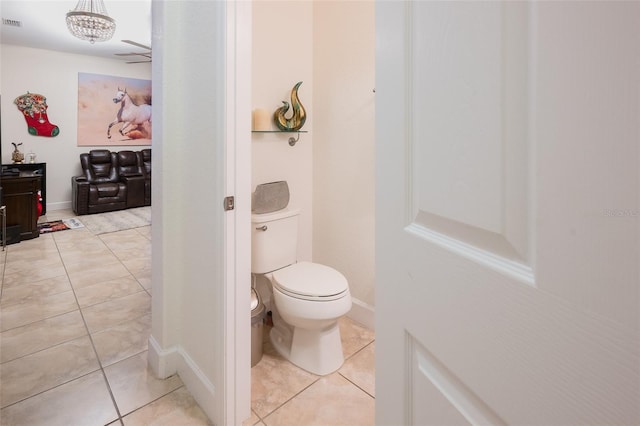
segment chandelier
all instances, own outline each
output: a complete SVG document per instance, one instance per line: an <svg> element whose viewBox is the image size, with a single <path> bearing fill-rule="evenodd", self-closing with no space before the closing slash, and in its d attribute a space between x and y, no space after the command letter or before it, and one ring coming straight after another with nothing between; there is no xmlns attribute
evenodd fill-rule
<svg viewBox="0 0 640 426"><path fill-rule="evenodd" d="M116 25L115 20L108 16L103 0L79 0L74 10L67 13L66 18L67 26L72 35L82 40L87 40L92 44L98 41L106 41L112 38L115 31Z"/></svg>

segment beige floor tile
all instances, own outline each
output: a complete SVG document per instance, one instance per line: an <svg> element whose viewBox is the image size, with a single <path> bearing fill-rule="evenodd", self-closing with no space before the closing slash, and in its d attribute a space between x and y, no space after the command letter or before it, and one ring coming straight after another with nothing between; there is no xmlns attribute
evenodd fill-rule
<svg viewBox="0 0 640 426"><path fill-rule="evenodd" d="M23 270L11 272L8 270L12 262L8 261L5 267L4 279L3 280L5 286L11 286L18 285L54 278L63 275L67 273L62 262L58 260L47 263L48 261L37 262Z"/></svg>
<svg viewBox="0 0 640 426"><path fill-rule="evenodd" d="M1 407L9 405L94 371L98 370L99 365L89 338L85 336L15 360L0 364L0 379L2 383L0 390Z"/></svg>
<svg viewBox="0 0 640 426"><path fill-rule="evenodd" d="M150 314L125 322L113 327L91 335L101 363L104 367L115 363L147 350L148 348L148 341L151 331L151 316Z"/></svg>
<svg viewBox="0 0 640 426"><path fill-rule="evenodd" d="M121 260L123 264L145 289L151 288L151 256L149 255L148 257L125 259Z"/></svg>
<svg viewBox="0 0 640 426"><path fill-rule="evenodd" d="M8 285L3 288L0 306L7 306L16 303L36 300L41 297L48 296L72 290L67 274L33 282L14 285Z"/></svg>
<svg viewBox="0 0 640 426"><path fill-rule="evenodd" d="M89 286L78 288L75 291L80 307L84 307L104 302L113 299L136 293L144 289L132 276L123 277L102 282Z"/></svg>
<svg viewBox="0 0 640 426"><path fill-rule="evenodd" d="M336 373L323 377L263 420L266 425L289 426L297 426L301 425L310 426L336 426L340 425L349 426L363 426L374 425L375 408L374 399L361 390L354 386L347 380Z"/></svg>
<svg viewBox="0 0 640 426"><path fill-rule="evenodd" d="M137 258L123 259L122 262L129 271L135 276L141 274L151 274L151 255L150 255L146 257Z"/></svg>
<svg viewBox="0 0 640 426"><path fill-rule="evenodd" d="M117 419L118 415L111 400L102 371L97 371L3 409L0 413L3 425L56 426L83 425L91 424L96 425L103 425Z"/></svg>
<svg viewBox="0 0 640 426"><path fill-rule="evenodd" d="M148 239L141 238L141 234L134 229L127 230L99 235L100 239L119 257L143 257L141 256L132 254L139 252L146 256L150 255L151 249Z"/></svg>
<svg viewBox="0 0 640 426"><path fill-rule="evenodd" d="M213 425L184 386L123 418L124 426L166 426L183 425L187 426L208 425Z"/></svg>
<svg viewBox="0 0 640 426"><path fill-rule="evenodd" d="M7 256L7 273L13 273L17 272L27 274L35 269L43 268L61 261L59 253L54 243L49 246L41 246L26 250L9 252ZM21 244L27 245L30 241L21 242Z"/></svg>
<svg viewBox="0 0 640 426"><path fill-rule="evenodd" d="M63 248L68 247L76 242L83 241L91 241L95 236L85 228L78 228L65 232L59 232L53 233L54 242L55 241L59 248Z"/></svg>
<svg viewBox="0 0 640 426"><path fill-rule="evenodd" d="M63 260L68 264L78 263L84 261L88 263L95 263L100 260L99 256L113 255L106 245L99 239L87 232L77 232L71 231L72 238L56 240L58 249Z"/></svg>
<svg viewBox="0 0 640 426"><path fill-rule="evenodd" d="M21 303L4 306L0 312L0 331L4 331L38 321L47 318L79 309L72 291L67 291L61 293L45 296L32 300L28 300Z"/></svg>
<svg viewBox="0 0 640 426"><path fill-rule="evenodd" d="M261 420L255 412L256 411L251 410L251 417L243 422L241 426L251 426L258 425L262 424Z"/></svg>
<svg viewBox="0 0 640 426"><path fill-rule="evenodd" d="M373 397L375 397L375 342L373 342L357 353L345 361L344 365L339 369L339 373Z"/></svg>
<svg viewBox="0 0 640 426"><path fill-rule="evenodd" d="M251 369L252 384L251 407L259 416L263 418L305 388L318 379L318 377L297 367L277 354L268 341L264 348L262 360Z"/></svg>
<svg viewBox="0 0 640 426"><path fill-rule="evenodd" d="M29 324L24 326L11 329L0 334L0 361L2 363L69 341L87 334L87 331L79 311L79 309L71 312Z"/></svg>
<svg viewBox="0 0 640 426"><path fill-rule="evenodd" d="M10 254L7 258L6 273L11 274L17 273L26 275L27 277L31 276L36 270L50 268L63 264L58 251L54 247L53 250L44 252L29 252L19 258L14 253Z"/></svg>
<svg viewBox="0 0 640 426"><path fill-rule="evenodd" d="M7 260L11 261L20 260L36 260L42 257L57 253L57 248L55 242L51 236L52 235L43 235L38 238L22 241L18 244L11 245L6 247L7 256Z"/></svg>
<svg viewBox="0 0 640 426"><path fill-rule="evenodd" d="M146 248L142 248L120 249L114 250L114 254L116 255L119 260L123 262L131 260L144 260L151 259L151 247ZM138 235L137 239L141 238Z"/></svg>
<svg viewBox="0 0 640 426"><path fill-rule="evenodd" d="M151 290L152 286L152 277L151 272L149 269L148 271L144 271L134 272L133 274L137 281L147 290Z"/></svg>
<svg viewBox="0 0 640 426"><path fill-rule="evenodd" d="M113 327L121 323L135 319L151 313L151 299L148 293L144 291L139 292L81 309L89 330L92 334L105 329Z"/></svg>
<svg viewBox="0 0 640 426"><path fill-rule="evenodd" d="M69 278L74 289L93 285L98 283L128 276L132 276L120 261L113 255L108 255L103 259L104 263L97 265L92 265L88 267L83 267L81 263L77 269L68 271Z"/></svg>
<svg viewBox="0 0 640 426"><path fill-rule="evenodd" d="M153 372L148 368L147 361L147 351L132 357L131 357L105 368L104 370L120 412L123 416L173 391L183 385L179 377L176 375L163 380L155 378Z"/></svg>
<svg viewBox="0 0 640 426"><path fill-rule="evenodd" d="M98 247L83 249L79 249L79 252L71 251L67 252L61 251L61 255L63 259L65 267L69 273L98 270L105 265L115 265L122 262L104 245L99 248Z"/></svg>
<svg viewBox="0 0 640 426"><path fill-rule="evenodd" d="M135 228L136 231L149 240L151 240L151 226L145 226L143 227Z"/></svg>
<svg viewBox="0 0 640 426"><path fill-rule="evenodd" d="M339 322L343 352L346 359L370 343L375 339L375 333L347 317L341 317Z"/></svg>
<svg viewBox="0 0 640 426"><path fill-rule="evenodd" d="M54 210L48 211L46 215L42 216L39 220L39 222L53 221L72 218L77 216L72 209L61 209L59 210Z"/></svg>

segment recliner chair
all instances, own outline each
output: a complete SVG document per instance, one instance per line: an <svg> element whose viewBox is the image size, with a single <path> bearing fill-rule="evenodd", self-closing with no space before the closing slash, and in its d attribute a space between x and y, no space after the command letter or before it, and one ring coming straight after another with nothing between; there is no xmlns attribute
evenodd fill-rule
<svg viewBox="0 0 640 426"><path fill-rule="evenodd" d="M139 157L140 162L143 175L145 179L145 196L144 205L151 206L151 169L152 153L151 149L143 149L137 153Z"/></svg>
<svg viewBox="0 0 640 426"><path fill-rule="evenodd" d="M79 154L84 176L72 177L72 206L75 213L79 215L119 210L127 207L127 184L120 179L118 172L118 161L117 154L104 150L92 150L88 153Z"/></svg>
<svg viewBox="0 0 640 426"><path fill-rule="evenodd" d="M125 150L117 153L117 171L121 181L125 183L127 189L126 196L126 208L145 206L145 179L141 165L137 153L132 151Z"/></svg>

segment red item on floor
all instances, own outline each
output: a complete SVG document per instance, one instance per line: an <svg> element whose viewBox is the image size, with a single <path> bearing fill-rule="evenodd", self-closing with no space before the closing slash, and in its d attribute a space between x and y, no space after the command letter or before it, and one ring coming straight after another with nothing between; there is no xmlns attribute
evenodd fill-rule
<svg viewBox="0 0 640 426"><path fill-rule="evenodd" d="M36 195L37 209L38 213L38 217L42 216L43 207L42 200L41 192L39 190Z"/></svg>

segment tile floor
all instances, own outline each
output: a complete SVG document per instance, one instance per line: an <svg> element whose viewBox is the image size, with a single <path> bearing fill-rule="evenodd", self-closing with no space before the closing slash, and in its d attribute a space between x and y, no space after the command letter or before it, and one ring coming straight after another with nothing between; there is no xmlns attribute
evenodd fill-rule
<svg viewBox="0 0 640 426"><path fill-rule="evenodd" d="M150 226L95 236L85 228L53 233L9 246L0 255L0 425L204 425L210 424L177 375L164 380L155 379L147 366L147 344L151 318ZM316 376L299 369L277 355L266 338L268 331L265 326L264 358L252 370L252 416L244 425L374 425L374 334L345 317L340 323L346 362L338 372L324 377ZM72 211L51 211L41 221L73 217Z"/></svg>

